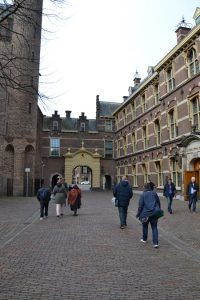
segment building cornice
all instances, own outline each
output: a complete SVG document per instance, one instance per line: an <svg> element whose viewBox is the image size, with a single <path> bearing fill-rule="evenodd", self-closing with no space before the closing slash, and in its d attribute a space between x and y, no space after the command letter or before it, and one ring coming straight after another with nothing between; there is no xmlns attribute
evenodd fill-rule
<svg viewBox="0 0 200 300"><path fill-rule="evenodd" d="M200 24L196 26L187 34L187 36L180 42L165 56L164 57L154 68L154 73L142 83L134 93L129 96L127 100L118 107L113 113L113 115L114 115L129 103L137 94L141 93L141 90L149 84L158 74L158 73L163 67L167 62L175 56L175 54L178 55L178 52L182 51L183 48L188 47L188 43L191 42L191 39L195 39L196 35L200 33Z"/></svg>

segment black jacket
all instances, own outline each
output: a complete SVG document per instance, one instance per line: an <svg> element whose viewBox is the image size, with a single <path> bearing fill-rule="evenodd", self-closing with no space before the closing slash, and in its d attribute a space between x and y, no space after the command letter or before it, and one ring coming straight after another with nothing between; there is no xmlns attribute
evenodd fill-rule
<svg viewBox="0 0 200 300"><path fill-rule="evenodd" d="M118 184L117 185L114 189L113 194L118 200L118 207L124 207L128 206L131 198L132 198L133 194L132 188L129 184L127 180L123 180Z"/></svg>

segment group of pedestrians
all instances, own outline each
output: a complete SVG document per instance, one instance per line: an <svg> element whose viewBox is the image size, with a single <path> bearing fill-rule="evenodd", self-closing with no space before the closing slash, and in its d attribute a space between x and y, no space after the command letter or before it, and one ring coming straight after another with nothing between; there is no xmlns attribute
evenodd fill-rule
<svg viewBox="0 0 200 300"><path fill-rule="evenodd" d="M81 191L77 185L70 185L69 187L62 177L58 177L57 182L52 191L51 190L50 188L44 186L44 185L38 190L37 194L37 198L40 204L40 220L44 220L43 219L48 217L48 209L50 200L53 199L55 204L56 204L56 214L57 218L63 217L64 213L64 211L67 202L74 214L72 215L77 216L77 210L80 209L81 205L81 198L82 196Z"/></svg>
<svg viewBox="0 0 200 300"><path fill-rule="evenodd" d="M160 200L156 192L154 191L155 185L150 179L148 182L144 184L144 190L139 199L138 208L136 216L142 223L142 235L141 242L146 244L148 236L148 225L151 224L152 233L152 237L154 249L159 247L158 234L158 230L157 226L159 217L163 216L163 212L161 208ZM124 230L127 226L127 213L129 204L131 199L133 195L132 188L129 184L126 176L123 176L121 182L114 187L113 191L113 195L117 200L118 212L119 210L120 228ZM196 210L197 195L199 190L199 185L195 181L195 177L191 177L191 182L187 186L186 190L189 200L188 208L191 212L195 212ZM172 202L174 197L176 197L177 190L171 178L169 178L164 186L163 194L167 200L167 205L168 211L171 215L173 213L172 208Z"/></svg>

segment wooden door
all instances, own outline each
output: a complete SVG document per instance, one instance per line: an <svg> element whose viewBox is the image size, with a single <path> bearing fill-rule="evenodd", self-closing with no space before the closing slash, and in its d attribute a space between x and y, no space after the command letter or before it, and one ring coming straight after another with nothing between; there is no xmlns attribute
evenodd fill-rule
<svg viewBox="0 0 200 300"><path fill-rule="evenodd" d="M199 185L199 171L185 171L184 176L184 200L187 201L188 201L188 196L186 191L187 189L187 187L191 180L191 177L195 177L196 179L196 181ZM199 195L198 196L199 198Z"/></svg>

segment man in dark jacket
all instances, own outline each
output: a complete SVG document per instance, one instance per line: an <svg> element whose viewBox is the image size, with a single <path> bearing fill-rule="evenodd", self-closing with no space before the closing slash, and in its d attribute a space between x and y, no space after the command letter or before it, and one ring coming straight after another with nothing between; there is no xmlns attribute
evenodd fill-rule
<svg viewBox="0 0 200 300"><path fill-rule="evenodd" d="M187 189L187 194L189 197L189 202L188 207L191 212L191 207L194 213L196 210L197 194L199 190L199 186L195 181L195 177L191 177L191 182L188 184Z"/></svg>
<svg viewBox="0 0 200 300"><path fill-rule="evenodd" d="M164 189L163 194L166 198L168 203L168 211L171 215L172 213L172 202L173 198L176 194L176 188L173 182L172 183L172 179L169 178L167 183L164 185Z"/></svg>
<svg viewBox="0 0 200 300"><path fill-rule="evenodd" d="M158 218L155 216L153 216L155 212L155 211L160 209L160 200L156 192L152 191L150 186L149 183L145 183L144 187L144 191L141 195L139 200L138 211L136 217L140 220L144 220L146 221L142 223L143 227L143 237L140 242L146 243L147 242L148 232L148 226L149 222L151 224L152 232L152 236L153 240L154 248L158 248L158 231L157 226Z"/></svg>
<svg viewBox="0 0 200 300"><path fill-rule="evenodd" d="M126 176L123 176L121 181L114 189L113 193L114 197L118 200L118 206L120 222L120 228L124 230L127 225L127 221L126 223L127 217L127 213L130 200L132 197L133 196L132 187L129 185L128 180Z"/></svg>
<svg viewBox="0 0 200 300"><path fill-rule="evenodd" d="M44 186L44 185L38 190L37 194L37 198L40 203L40 220L43 220L44 217L48 218L48 208L51 195L51 193L50 189Z"/></svg>

